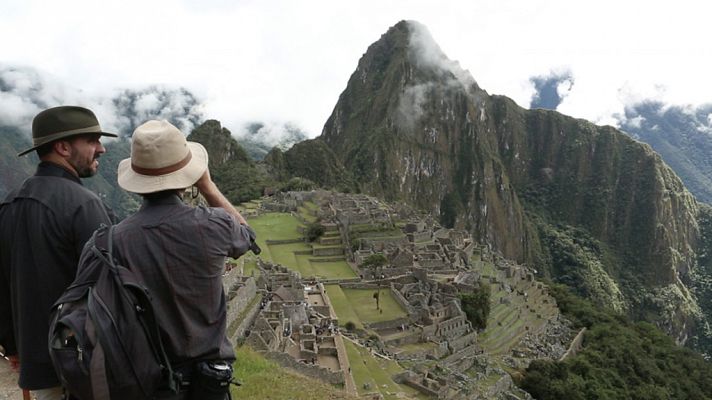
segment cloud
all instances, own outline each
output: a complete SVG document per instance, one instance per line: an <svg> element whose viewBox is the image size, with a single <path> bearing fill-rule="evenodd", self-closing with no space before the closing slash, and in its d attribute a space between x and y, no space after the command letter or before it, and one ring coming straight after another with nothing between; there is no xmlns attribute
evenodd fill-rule
<svg viewBox="0 0 712 400"><path fill-rule="evenodd" d="M139 90L124 89L112 97L111 101L116 111L117 122L123 132L131 131L140 124L150 119L167 119L185 133L189 133L204 120L204 108L199 99L185 88L171 88L163 86L150 86Z"/></svg>
<svg viewBox="0 0 712 400"><path fill-rule="evenodd" d="M235 132L235 136L239 139L244 139L253 142L257 142L270 147L276 146L283 150L287 150L292 145L307 138L306 133L294 123L252 121L243 125L241 130Z"/></svg>
<svg viewBox="0 0 712 400"><path fill-rule="evenodd" d="M116 132L129 136L135 127L149 119L168 119L187 134L204 119L202 101L185 88L154 85L137 89L107 90L102 93L89 93L62 83L50 74L28 67L0 64L0 125L16 127L29 134L32 120L39 111L51 107L62 105L77 105L89 108L96 114L104 130Z"/></svg>
<svg viewBox="0 0 712 400"><path fill-rule="evenodd" d="M476 83L470 72L461 68L458 61L451 60L445 55L428 30L423 24L413 21L408 21L408 26L410 31L409 54L414 62L421 68L427 68L442 75L448 79L450 74L468 91Z"/></svg>
<svg viewBox="0 0 712 400"><path fill-rule="evenodd" d="M405 130L411 130L415 127L418 120L422 117L424 112L423 107L427 100L428 93L432 91L434 86L434 82L426 82L426 83L409 86L404 89L400 96L397 111L398 122Z"/></svg>
<svg viewBox="0 0 712 400"><path fill-rule="evenodd" d="M541 75L532 77L528 80L534 87L534 93L531 99L530 108L540 108L552 110L556 110L573 88L574 82L573 73L569 70L556 72L552 71L546 75Z"/></svg>

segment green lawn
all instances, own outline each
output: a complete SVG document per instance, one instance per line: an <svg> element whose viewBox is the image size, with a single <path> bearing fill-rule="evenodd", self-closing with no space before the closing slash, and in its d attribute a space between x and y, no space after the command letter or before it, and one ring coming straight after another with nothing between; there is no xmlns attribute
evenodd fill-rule
<svg viewBox="0 0 712 400"><path fill-rule="evenodd" d="M400 385L393 381L392 376L404 370L395 361L385 360L379 357L372 356L367 349L356 345L348 340L344 340L351 368L351 372L355 382L359 395L363 396L368 393L373 393L380 392L384 399L401 399L398 394L399 392L404 394L409 398L428 398L422 395L416 390L405 385ZM363 385L366 384L370 386L367 390Z"/></svg>
<svg viewBox="0 0 712 400"><path fill-rule="evenodd" d="M317 380L294 373L266 359L258 353L246 346L241 346L236 351L237 359L234 364L234 377L243 384L239 387L231 387L232 398L237 399L305 400L322 399L349 399L358 400L356 396L350 395L340 389Z"/></svg>
<svg viewBox="0 0 712 400"><path fill-rule="evenodd" d="M332 285L325 285L325 288L330 301L339 320L339 325L343 327L349 321L353 322L357 328L362 329L364 328L359 316L355 312L351 304L341 288L337 283Z"/></svg>
<svg viewBox="0 0 712 400"><path fill-rule="evenodd" d="M286 266L290 268L301 272L297 263L294 252L303 251L311 251L311 247L303 242L295 243L273 245L269 245L270 253L272 261Z"/></svg>
<svg viewBox="0 0 712 400"><path fill-rule="evenodd" d="M348 289L344 288L343 291L349 302L362 322L369 323L391 320L407 316L406 312L395 300L389 289L382 289L379 291L380 295L380 310L376 309L376 301L373 295L378 291L374 289Z"/></svg>
<svg viewBox="0 0 712 400"><path fill-rule="evenodd" d="M345 260L341 261L334 261L320 262L310 261L309 263L313 270L315 275L328 279L333 279L354 278L357 276Z"/></svg>
<svg viewBox="0 0 712 400"><path fill-rule="evenodd" d="M302 238L302 234L297 231L297 227L301 225L297 219L288 213L267 213L257 217L251 218L247 221L250 225L257 233L258 243L261 247L265 242L265 240L285 240Z"/></svg>
<svg viewBox="0 0 712 400"><path fill-rule="evenodd" d="M316 222L317 218L315 214L314 214L312 209L307 208L303 207L298 207L297 211L302 218L306 221L310 223Z"/></svg>

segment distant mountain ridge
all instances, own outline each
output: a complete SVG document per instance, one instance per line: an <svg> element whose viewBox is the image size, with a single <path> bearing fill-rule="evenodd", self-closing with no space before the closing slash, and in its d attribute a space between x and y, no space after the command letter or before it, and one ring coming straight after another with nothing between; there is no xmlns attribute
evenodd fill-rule
<svg viewBox="0 0 712 400"><path fill-rule="evenodd" d="M703 105L698 107L668 106L658 101L646 101L626 107L624 118L621 118L621 129L633 137L650 145L680 177L691 192L701 201L712 204L712 139L712 104Z"/></svg>

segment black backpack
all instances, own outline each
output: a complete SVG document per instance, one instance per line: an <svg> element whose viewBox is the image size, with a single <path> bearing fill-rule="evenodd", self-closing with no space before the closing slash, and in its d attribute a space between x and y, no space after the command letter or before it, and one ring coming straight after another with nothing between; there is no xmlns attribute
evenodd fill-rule
<svg viewBox="0 0 712 400"><path fill-rule="evenodd" d="M51 313L49 336L49 352L56 371L64 387L73 395L81 400L118 399L128 399L135 400L152 398L159 387L177 392L180 377L174 374L162 344L149 293L129 269L115 263L112 254L112 240L113 228L102 227L95 232L93 238L94 245L83 253L75 280L55 303Z"/></svg>

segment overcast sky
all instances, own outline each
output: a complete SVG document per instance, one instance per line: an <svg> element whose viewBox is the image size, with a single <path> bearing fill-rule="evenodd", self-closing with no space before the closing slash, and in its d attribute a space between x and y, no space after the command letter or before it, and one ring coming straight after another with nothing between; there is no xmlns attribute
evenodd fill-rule
<svg viewBox="0 0 712 400"><path fill-rule="evenodd" d="M186 89L201 101L204 117L218 119L236 133L245 122L257 120L277 124L290 122L302 128L311 138L318 135L366 48L400 20L409 19L423 23L448 57L459 62L488 93L508 96L527 108L535 89L530 77L561 73L569 78L558 111L600 123L614 123L613 114L622 113L625 104L650 98L678 105L712 103L712 45L709 28L712 17L712 2L697 0L605 0L583 2L570 0L368 1L270 1L188 0L56 1L0 0L0 68L23 68L36 71L45 88L59 93L53 100L93 103L89 100L109 96L112 91L157 85ZM6 93L0 93L0 120L15 112ZM35 83L26 82L26 94Z"/></svg>

